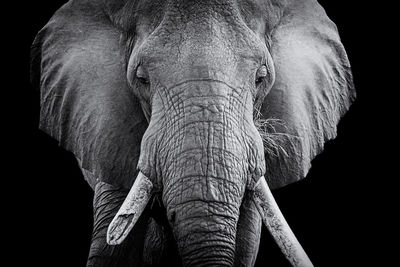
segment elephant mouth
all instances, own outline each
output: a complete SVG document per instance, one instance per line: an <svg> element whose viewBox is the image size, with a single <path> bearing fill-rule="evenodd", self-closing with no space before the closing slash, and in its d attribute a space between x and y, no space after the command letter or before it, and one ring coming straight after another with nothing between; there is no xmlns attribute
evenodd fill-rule
<svg viewBox="0 0 400 267"><path fill-rule="evenodd" d="M293 266L313 266L307 255L293 233L281 212L270 190L264 177L261 177L253 189L248 191L251 191L252 199L255 204L264 224L267 228L284 255ZM153 183L143 173L139 172L138 176L121 207L108 227L107 236L107 243L110 245L118 245L122 243L132 229L152 197ZM163 236L163 226L158 223L155 228L155 232L153 231L156 235Z"/></svg>

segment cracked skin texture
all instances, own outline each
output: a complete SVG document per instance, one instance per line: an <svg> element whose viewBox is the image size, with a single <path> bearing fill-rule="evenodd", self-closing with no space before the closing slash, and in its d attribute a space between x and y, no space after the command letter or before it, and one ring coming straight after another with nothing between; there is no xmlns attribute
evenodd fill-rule
<svg viewBox="0 0 400 267"><path fill-rule="evenodd" d="M270 187L277 188L304 178L314 157L322 151L324 143L336 136L336 126L341 116L346 112L355 96L351 77L350 66L334 25L315 0L272 1L266 0L206 1L86 1L74 0L64 5L38 34L32 48L32 81L41 91L40 128L59 141L61 146L74 153L86 179L95 191L95 229L88 266L112 266L147 265L158 260L143 257L143 242L156 238L164 238L156 244L176 244L183 265L253 266L256 257L262 221L248 193L260 176L265 175ZM105 242L105 229L137 176L137 167L152 180L161 206L161 219L152 215L153 205L149 205L123 246L110 248ZM265 152L260 135L254 124L254 108L260 109L261 119L274 119L282 122L270 129L272 138L283 149L273 155ZM255 85L257 71L265 63L270 74L261 84ZM146 77L146 84L137 79L136 73L139 65ZM162 246L144 248L149 251L168 251ZM153 253L162 259L168 253Z"/></svg>

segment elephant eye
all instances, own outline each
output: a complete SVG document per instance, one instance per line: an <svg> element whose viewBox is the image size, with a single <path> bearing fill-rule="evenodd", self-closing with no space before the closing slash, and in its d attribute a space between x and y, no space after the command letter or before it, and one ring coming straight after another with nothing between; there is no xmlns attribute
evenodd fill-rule
<svg viewBox="0 0 400 267"><path fill-rule="evenodd" d="M266 66L264 65L262 66L257 70L256 75L256 81L255 79L256 85L257 85L261 84L265 79L268 75L268 70Z"/></svg>
<svg viewBox="0 0 400 267"><path fill-rule="evenodd" d="M149 82L147 74L142 66L138 66L137 70L136 71L136 77L140 83L141 82L143 84L149 84Z"/></svg>

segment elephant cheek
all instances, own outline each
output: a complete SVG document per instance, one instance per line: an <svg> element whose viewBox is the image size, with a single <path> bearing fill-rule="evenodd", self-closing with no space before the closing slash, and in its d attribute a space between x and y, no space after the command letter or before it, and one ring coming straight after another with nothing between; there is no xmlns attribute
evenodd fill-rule
<svg viewBox="0 0 400 267"><path fill-rule="evenodd" d="M156 191L162 188L162 178L160 168L159 157L159 153L160 139L162 139L165 133L165 128L163 131L163 121L157 116L152 115L149 125L142 138L141 144L140 155L137 168L147 177L151 180L153 184Z"/></svg>

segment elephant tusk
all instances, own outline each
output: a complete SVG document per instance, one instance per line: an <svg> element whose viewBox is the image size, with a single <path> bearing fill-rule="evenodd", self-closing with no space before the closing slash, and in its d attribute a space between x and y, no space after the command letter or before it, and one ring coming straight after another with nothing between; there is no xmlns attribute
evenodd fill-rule
<svg viewBox="0 0 400 267"><path fill-rule="evenodd" d="M107 243L110 245L117 245L122 243L132 229L139 218L141 214L144 210L151 196L151 193L153 186L152 182L142 173L140 171L137 177L127 196L119 210L111 222L108 228L107 233Z"/></svg>
<svg viewBox="0 0 400 267"><path fill-rule="evenodd" d="M293 266L306 267L314 266L313 265L287 223L276 202L270 190L264 177L261 177L255 187L254 192L254 201L264 223L286 257Z"/></svg>

